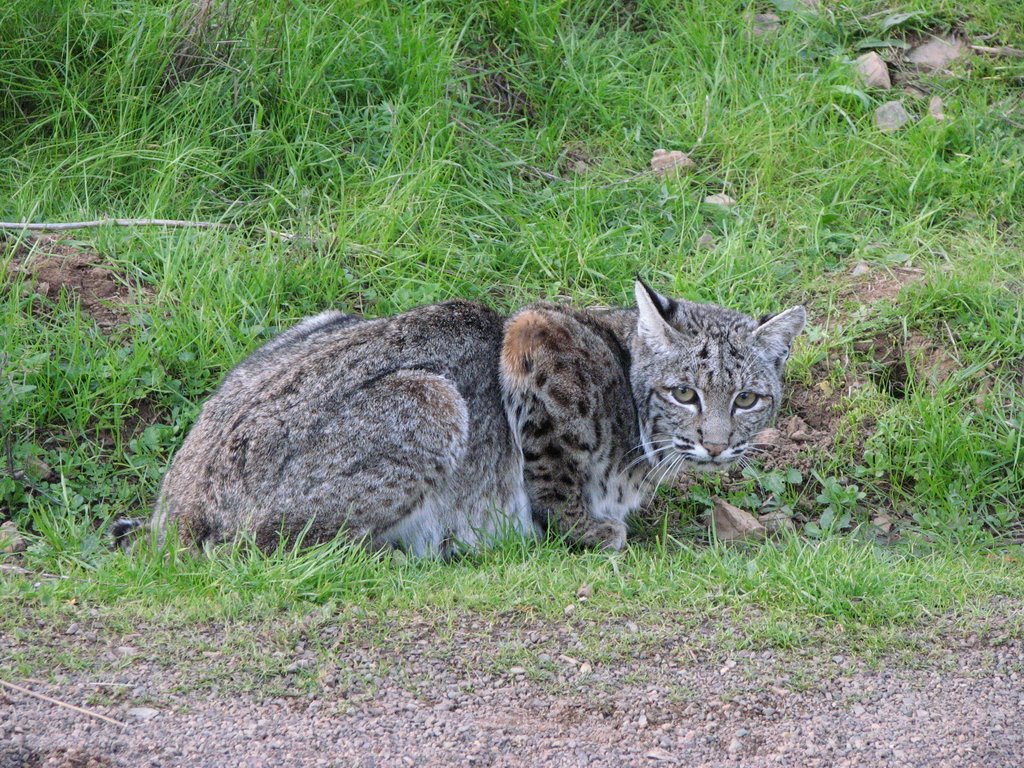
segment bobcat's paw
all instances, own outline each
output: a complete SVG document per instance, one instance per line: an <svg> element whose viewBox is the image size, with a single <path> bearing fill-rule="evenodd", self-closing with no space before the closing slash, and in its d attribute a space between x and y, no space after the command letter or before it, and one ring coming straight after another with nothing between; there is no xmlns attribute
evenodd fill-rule
<svg viewBox="0 0 1024 768"><path fill-rule="evenodd" d="M584 544L608 550L619 551L625 546L627 538L627 529L624 523L616 521L595 521L587 531L583 539Z"/></svg>

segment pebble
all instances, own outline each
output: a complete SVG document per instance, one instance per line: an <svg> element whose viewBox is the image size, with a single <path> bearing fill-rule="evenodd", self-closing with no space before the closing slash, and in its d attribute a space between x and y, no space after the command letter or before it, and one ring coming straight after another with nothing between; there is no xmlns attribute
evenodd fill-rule
<svg viewBox="0 0 1024 768"><path fill-rule="evenodd" d="M730 196L724 193L716 193L705 197L703 202L708 205L711 205L726 208L734 206L736 204L736 200Z"/></svg>
<svg viewBox="0 0 1024 768"><path fill-rule="evenodd" d="M676 150L668 151L660 147L654 151L650 162L652 171L660 175L664 175L670 173L685 174L690 172L696 168L696 163L686 153Z"/></svg>
<svg viewBox="0 0 1024 768"><path fill-rule="evenodd" d="M874 118L876 126L883 132L890 133L897 131L906 125L910 120L910 116L900 101L888 101L876 109Z"/></svg>
<svg viewBox="0 0 1024 768"><path fill-rule="evenodd" d="M753 32L757 35L765 35L779 31L781 27L781 20L779 16L773 13L759 13L754 16Z"/></svg>
<svg viewBox="0 0 1024 768"><path fill-rule="evenodd" d="M966 49L962 42L952 37L933 37L928 41L913 48L906 56L906 60L924 72L935 72L944 69L963 54Z"/></svg>
<svg viewBox="0 0 1024 768"><path fill-rule="evenodd" d="M890 89L892 86L887 64L877 52L870 52L864 54L857 59L855 65L859 76L866 87L871 88Z"/></svg>

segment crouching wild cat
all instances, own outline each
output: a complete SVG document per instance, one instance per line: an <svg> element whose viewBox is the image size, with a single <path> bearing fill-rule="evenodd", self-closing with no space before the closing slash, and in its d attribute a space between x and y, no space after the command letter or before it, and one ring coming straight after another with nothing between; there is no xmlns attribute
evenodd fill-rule
<svg viewBox="0 0 1024 768"><path fill-rule="evenodd" d="M332 311L307 319L266 344L232 371L205 406L166 475L150 525L161 539L172 524L193 545L222 542L248 532L264 550L301 535L307 545L343 535L375 547L393 546L417 555L448 555L460 547L479 545L509 528L531 537L552 528L573 543L619 550L626 543L626 517L648 501L660 483L687 469L723 469L741 457L755 434L772 423L780 405L783 369L793 340L806 322L802 306L757 321L730 309L666 298L637 280L635 309L579 310L547 304L530 305L507 319L482 306L458 301L423 307L393 317L363 320ZM126 520L114 528L118 537L132 526Z"/></svg>

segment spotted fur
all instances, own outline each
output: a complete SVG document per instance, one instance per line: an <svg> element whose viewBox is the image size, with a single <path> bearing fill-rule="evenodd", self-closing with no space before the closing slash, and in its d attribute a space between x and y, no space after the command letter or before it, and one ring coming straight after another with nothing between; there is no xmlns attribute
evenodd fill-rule
<svg viewBox="0 0 1024 768"><path fill-rule="evenodd" d="M800 306L760 322L728 309L668 299L637 281L635 309L586 311L548 304L533 305L506 319L476 304L453 302L425 307L390 318L363 320L331 312L310 318L270 342L233 370L206 404L165 477L150 526L162 537L172 525L196 546L229 540L246 531L265 550L302 536L305 543L329 540L340 533L373 546L395 546L419 555L444 555L483 543L509 530L531 537L551 528L577 544L620 549L626 541L626 517L648 500L658 484L684 470L725 467L743 456L752 436L773 421L781 398L782 374L791 343L805 321ZM750 407L736 406L757 395Z"/></svg>

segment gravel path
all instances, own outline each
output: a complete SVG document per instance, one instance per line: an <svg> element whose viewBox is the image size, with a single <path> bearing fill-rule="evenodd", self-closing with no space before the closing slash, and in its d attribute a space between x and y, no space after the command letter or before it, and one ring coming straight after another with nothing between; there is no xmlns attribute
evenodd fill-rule
<svg viewBox="0 0 1024 768"><path fill-rule="evenodd" d="M315 671L312 692L296 683L289 695L262 699L194 685L198 670L155 663L142 649L112 676L93 671L60 674L56 683L26 685L128 723L124 729L13 692L0 694L0 768L19 766L525 766L970 766L1008 768L1024 765L1024 686L1024 645L1017 630L980 641L975 637L935 641L925 657L877 661L870 666L855 658L790 652L732 653L713 658L692 653L684 636L622 664L585 666L571 657L548 653L525 632L524 644L538 662L530 670L494 664L494 650L474 631L457 626L440 647L429 626L418 637L398 647L336 647L329 657L300 654L290 668L292 675ZM83 659L103 647L116 656L118 649L97 635L94 648L83 648ZM96 704L99 678L120 694ZM197 653L199 672L209 660Z"/></svg>

